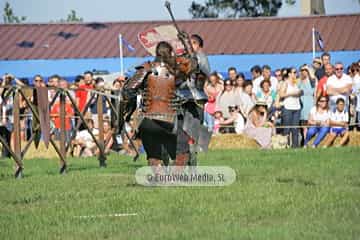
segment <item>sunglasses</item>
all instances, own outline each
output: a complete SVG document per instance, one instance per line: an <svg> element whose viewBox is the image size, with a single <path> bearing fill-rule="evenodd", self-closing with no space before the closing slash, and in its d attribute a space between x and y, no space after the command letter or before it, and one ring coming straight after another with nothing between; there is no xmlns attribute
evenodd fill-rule
<svg viewBox="0 0 360 240"><path fill-rule="evenodd" d="M33 81L37 82L42 82L42 80L36 79L36 80Z"/></svg>
<svg viewBox="0 0 360 240"><path fill-rule="evenodd" d="M342 71L344 69L342 68L335 68L336 71Z"/></svg>

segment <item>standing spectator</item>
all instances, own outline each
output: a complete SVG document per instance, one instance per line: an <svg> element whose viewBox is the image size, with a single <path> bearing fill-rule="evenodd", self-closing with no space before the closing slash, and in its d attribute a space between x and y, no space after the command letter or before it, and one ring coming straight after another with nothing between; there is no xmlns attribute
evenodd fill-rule
<svg viewBox="0 0 360 240"><path fill-rule="evenodd" d="M316 71L322 67L322 62L320 57L315 57L313 60L312 66L312 70L315 74L316 72ZM319 78L318 80L320 80Z"/></svg>
<svg viewBox="0 0 360 240"><path fill-rule="evenodd" d="M235 86L235 83L237 79L237 71L235 67L231 67L229 68L228 69L228 77L234 86Z"/></svg>
<svg viewBox="0 0 360 240"><path fill-rule="evenodd" d="M55 95L57 90L54 88L57 88L59 84L59 81L61 77L58 75L53 75L49 77L48 82L48 88L49 86L48 95L48 99L49 103L51 102Z"/></svg>
<svg viewBox="0 0 360 240"><path fill-rule="evenodd" d="M89 71L88 71L84 73L84 84L79 84L79 88L76 92L76 94L77 106L82 113L86 104L89 99L90 93L89 95L87 90L90 90L94 89L93 82L93 73Z"/></svg>
<svg viewBox="0 0 360 240"><path fill-rule="evenodd" d="M221 122L225 121L224 120L222 112L220 109L217 109L214 114L214 123L213 132L214 134L218 134L220 132L220 128Z"/></svg>
<svg viewBox="0 0 360 240"><path fill-rule="evenodd" d="M239 106L240 110L241 113L246 117L247 117L251 109L254 107L256 100L255 94L253 93L253 89L252 82L250 81L245 81L244 84L244 89L237 98L236 100L236 104L235 105Z"/></svg>
<svg viewBox="0 0 360 240"><path fill-rule="evenodd" d="M343 146L349 140L349 136L348 127L349 116L346 110L345 109L345 101L341 98L339 98L336 103L337 104L337 108L335 112L331 112L330 115L330 127L331 125L329 137L324 145L324 147L328 147L329 146L333 143L337 136L341 136L341 140L340 141L339 146Z"/></svg>
<svg viewBox="0 0 360 240"><path fill-rule="evenodd" d="M256 65L252 67L250 71L251 71L252 76L252 80L253 90L255 94L258 90L260 86L259 86L262 80L263 80L262 71L259 65Z"/></svg>
<svg viewBox="0 0 360 240"><path fill-rule="evenodd" d="M314 89L311 84L310 75L310 71L307 65L305 63L300 69L300 74L299 89L301 89L303 93L303 94L300 99L301 99L302 106L300 118L300 122L302 126L307 125L307 122L309 114L311 109L314 104ZM307 130L306 126L304 129L303 127L303 134L304 138L305 138Z"/></svg>
<svg viewBox="0 0 360 240"><path fill-rule="evenodd" d="M97 101L97 97L93 98L92 104L90 106L90 110L94 124L95 129L96 128L99 128L98 123L98 116ZM96 85L96 89L99 90L103 89L104 87L105 82L103 78L99 77L98 76L95 80ZM103 115L106 116L107 112L106 97L103 95L98 95L102 100Z"/></svg>
<svg viewBox="0 0 360 240"><path fill-rule="evenodd" d="M333 75L334 69L334 67L330 64L326 64L325 67L325 75L320 79L319 79L316 90L316 98L320 97L321 96L325 96L327 95L326 88L327 81L329 77Z"/></svg>
<svg viewBox="0 0 360 240"><path fill-rule="evenodd" d="M209 81L206 82L204 88L205 93L208 97L208 101L205 105L204 110L204 125L208 127L209 131L212 131L214 126L214 118L213 116L215 112L216 104L216 100L218 96L224 89L223 83L220 80L217 72L213 72L209 77Z"/></svg>
<svg viewBox="0 0 360 240"><path fill-rule="evenodd" d="M308 143L314 135L318 134L312 145L313 148L317 147L320 143L325 137L328 133L330 129L330 114L328 106L328 97L326 96L320 96L317 101L315 106L311 109L308 124L312 126L308 129L304 143L304 148L306 148Z"/></svg>
<svg viewBox="0 0 360 240"><path fill-rule="evenodd" d="M81 85L85 84L84 77L85 76L80 75L76 76L76 77L74 82L77 88Z"/></svg>
<svg viewBox="0 0 360 240"><path fill-rule="evenodd" d="M278 92L280 88L280 84L283 82L282 73L281 69L276 69L274 72L275 77L277 80L277 84L278 82L276 92Z"/></svg>
<svg viewBox="0 0 360 240"><path fill-rule="evenodd" d="M61 124L60 111L60 98L57 98L56 102L54 104L51 109L50 114L52 120L54 124L54 129L53 133L55 137L56 141L60 139ZM66 142L69 142L71 138L72 123L71 122L74 115L74 113L72 105L68 97L66 97L65 106L65 114L66 112L65 121L65 132ZM64 79L60 79L59 84L59 88L66 89L68 89L68 82Z"/></svg>
<svg viewBox="0 0 360 240"><path fill-rule="evenodd" d="M270 148L271 146L271 138L273 131L273 127L274 127L272 123L268 121L268 116L266 107L267 107L266 103L262 102L256 102L256 104L254 108L250 111L246 124L244 131L245 134L251 138L255 139L259 144L260 144L261 148Z"/></svg>
<svg viewBox="0 0 360 240"><path fill-rule="evenodd" d="M111 94L113 95L117 95L119 96L125 82L125 77L121 76L120 76L114 80L112 84ZM117 129L118 125L117 127L118 123L116 121L116 119L117 113L115 113L113 108L111 108L110 117L111 115L111 127ZM119 100L114 98L111 98L111 104L116 108L114 109L118 109ZM113 133L116 134L116 132Z"/></svg>
<svg viewBox="0 0 360 240"><path fill-rule="evenodd" d="M239 94L243 92L244 83L245 81L245 77L243 73L239 73L236 78L236 79L234 87L235 94L239 95Z"/></svg>
<svg viewBox="0 0 360 240"><path fill-rule="evenodd" d="M285 82L282 86L280 90L280 97L284 99L283 104L284 102L284 107L282 113L283 126L290 126L284 129L284 134L289 136L291 132L291 144L288 145L294 147L299 147L299 130L297 126L299 125L301 109L300 101L300 97L303 93L296 83L297 80L296 77L297 72L295 68L291 68L286 71L285 77Z"/></svg>
<svg viewBox="0 0 360 240"><path fill-rule="evenodd" d="M338 98L343 98L345 102L346 106L346 110L347 108L348 110L349 104L348 98L352 91L352 80L348 75L343 72L344 68L342 63L340 62L339 62L335 64L335 74L329 77L326 84L326 89L327 93L330 97L330 109L331 111L335 111L336 107L336 102Z"/></svg>
<svg viewBox="0 0 360 240"><path fill-rule="evenodd" d="M0 112L1 116L0 127L0 134L4 139L9 147L11 148L13 147L12 134L11 134L13 130L13 96L9 95L6 99L5 96L7 95L8 89L4 87L11 85L12 80L13 80L11 76L7 75L5 75L1 84L2 88L1 96L0 97ZM2 157L6 157L10 158L11 156L9 151L3 145L2 150Z"/></svg>
<svg viewBox="0 0 360 240"><path fill-rule="evenodd" d="M271 67L268 65L264 65L262 69L262 76L257 78L257 79L253 81L253 89L255 94L259 92L260 88L260 85L263 80L268 80L271 82L272 90L277 91L278 79L273 76L271 76Z"/></svg>
<svg viewBox="0 0 360 240"><path fill-rule="evenodd" d="M324 66L328 64L330 64L331 58L330 54L328 52L324 52L321 56L322 66L318 69L315 71L315 75L318 80L320 80L325 74L325 70Z"/></svg>
<svg viewBox="0 0 360 240"><path fill-rule="evenodd" d="M230 112L229 114L228 107L231 105L236 105L236 96L233 90L233 86L231 81L228 79L229 80L225 80L224 84L225 86L223 91L218 96L216 100L216 107L222 111L224 118L229 118L230 116Z"/></svg>
<svg viewBox="0 0 360 240"><path fill-rule="evenodd" d="M276 93L275 91L271 89L271 84L270 80L264 79L260 84L260 89L257 93L256 96L256 100L259 101L264 102L267 104L267 108L271 113L273 104L276 98Z"/></svg>
<svg viewBox="0 0 360 240"><path fill-rule="evenodd" d="M111 103L114 107L115 108L111 107L110 110L111 124L111 128L115 129L113 132L113 139L116 141L113 141L112 148L115 151L119 151L121 147L119 143L116 139L121 138L120 134L118 138L118 133L120 133L122 129L119 129L120 121L117 110L119 108L119 104L120 104L119 100L114 98L111 98ZM112 85L111 94L114 95L120 96L122 88L123 88L125 82L125 78L124 76L120 76L114 80Z"/></svg>
<svg viewBox="0 0 360 240"><path fill-rule="evenodd" d="M360 128L360 65L353 63L351 66L351 70L353 77L353 95L355 102L356 119L357 127L358 131Z"/></svg>
<svg viewBox="0 0 360 240"><path fill-rule="evenodd" d="M264 65L262 71L262 75L264 80L269 80L271 84L271 89L275 91L276 93L277 89L278 82L277 78L271 75L271 67L268 65Z"/></svg>

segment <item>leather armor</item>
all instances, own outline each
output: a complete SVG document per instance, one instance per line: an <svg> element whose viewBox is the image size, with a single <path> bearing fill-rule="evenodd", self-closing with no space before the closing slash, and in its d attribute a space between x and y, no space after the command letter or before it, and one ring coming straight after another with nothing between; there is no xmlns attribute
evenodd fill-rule
<svg viewBox="0 0 360 240"><path fill-rule="evenodd" d="M143 93L143 97L144 105L142 116L150 119L154 119L167 122L174 123L176 116L176 109L172 106L172 102L175 96L175 91L176 87L175 82L175 77L170 68L164 63L154 62L151 66L151 71L147 77L145 84L145 88Z"/></svg>

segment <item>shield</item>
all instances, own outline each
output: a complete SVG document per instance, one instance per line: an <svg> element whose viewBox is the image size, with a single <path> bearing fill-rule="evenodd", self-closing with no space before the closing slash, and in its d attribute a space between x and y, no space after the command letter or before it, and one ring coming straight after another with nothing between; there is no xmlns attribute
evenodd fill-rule
<svg viewBox="0 0 360 240"><path fill-rule="evenodd" d="M139 33L138 35L138 39L144 48L153 56L155 56L155 50L158 43L162 41L165 41L171 44L174 49L176 53L176 55L180 55L184 54L185 50L183 45L180 40L179 40L177 35L178 33L176 29L173 25L162 25Z"/></svg>

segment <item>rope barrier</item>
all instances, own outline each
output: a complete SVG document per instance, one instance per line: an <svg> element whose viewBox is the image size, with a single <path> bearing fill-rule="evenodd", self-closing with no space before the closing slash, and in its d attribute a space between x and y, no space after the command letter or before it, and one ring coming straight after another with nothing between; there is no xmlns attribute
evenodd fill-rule
<svg viewBox="0 0 360 240"><path fill-rule="evenodd" d="M320 127L322 126L314 125L295 125L289 126L283 125L285 126L275 126L272 128L278 129L295 128L303 128L316 127ZM220 128L233 128L236 126L234 125L220 125ZM360 126L360 123L350 123L352 124L348 124L348 126ZM327 126L330 127L332 126ZM270 128L269 126L268 128Z"/></svg>

